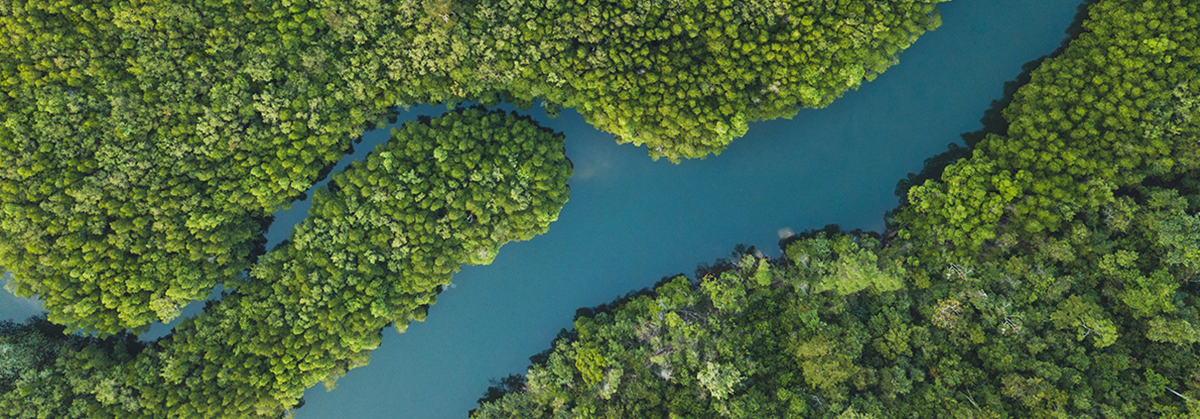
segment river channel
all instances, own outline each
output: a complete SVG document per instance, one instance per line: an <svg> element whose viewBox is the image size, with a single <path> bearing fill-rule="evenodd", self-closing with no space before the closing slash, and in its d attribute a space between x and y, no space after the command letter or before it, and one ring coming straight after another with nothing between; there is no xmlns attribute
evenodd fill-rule
<svg viewBox="0 0 1200 419"><path fill-rule="evenodd" d="M650 160L642 148L615 144L612 135L597 131L570 109L551 120L536 108L521 112L566 135L566 154L574 162L570 199L549 232L530 241L506 244L491 266L465 266L430 310L427 322L413 324L404 335L388 328L369 365L349 372L331 393L319 385L305 392L306 405L296 412L299 419L463 418L493 379L525 371L529 356L545 350L561 328L569 328L576 308L597 305L675 274L692 275L698 264L728 256L736 244L752 245L770 256L777 256L780 235L836 223L847 229L882 230L884 213L897 205L896 182L910 172L920 172L924 159L943 151L963 133L981 129L980 118L1025 63L1058 49L1077 11L1079 0L956 0L939 5L944 25L922 37L899 56L900 63L822 110L803 110L793 119L751 123L749 133L718 156L676 164ZM268 234L269 248L287 236L309 206L305 201L278 215ZM39 311L36 303L0 291L0 318L20 319ZM337 170L370 151L387 137L387 129L368 132ZM445 107L419 106L401 114L400 121L445 112ZM162 335L170 328L159 324L142 338Z"/></svg>

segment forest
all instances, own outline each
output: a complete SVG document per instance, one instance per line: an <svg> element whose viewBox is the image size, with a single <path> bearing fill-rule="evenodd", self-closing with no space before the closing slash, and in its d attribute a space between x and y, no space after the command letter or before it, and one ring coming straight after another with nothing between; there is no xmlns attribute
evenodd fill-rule
<svg viewBox="0 0 1200 419"><path fill-rule="evenodd" d="M368 0L203 1L0 0L0 200L0 258L18 295L39 297L48 317L0 324L0 416L24 418L286 417L303 404L303 390L365 365L385 330L421 321L462 264L490 264L503 244L545 234L568 198L572 164L564 155L563 137L523 116L484 108L505 101L524 107L573 108L595 127L671 162L718 154L755 121L790 117L803 108L823 107L898 63L898 54L940 23L935 0L866 1ZM781 242L783 259L740 252L689 279L680 276L579 317L522 376L509 377L485 396L471 417L1100 417L1200 415L1195 345L1200 339L1195 280L1200 272L1200 60L1200 5L1184 0L1096 0L1080 33L1062 53L1041 63L1003 112L1004 129L987 135L937 177L911 187L883 233L812 231ZM339 174L329 171L364 131L393 122L398 109L421 103L445 103L449 113L402 124L386 144ZM278 211L326 176L307 218L282 245L266 250L263 234ZM162 339L144 344L134 337L151 323L176 318L184 304L204 298L219 283L228 291Z"/></svg>
<svg viewBox="0 0 1200 419"><path fill-rule="evenodd" d="M827 228L782 240L783 258L771 260L747 249L697 272L695 282L681 276L663 280L656 287L581 313L546 352L534 356L527 375L503 378L482 398L473 418L598 417L845 417L1194 417L1200 413L1199 359L1191 346L1200 341L1197 280L1200 266L1200 61L1199 6L1193 2L1101 0L1090 5L1082 33L1061 53L1042 62L1002 113L1007 127L976 142L969 156L947 166L940 176L908 189L908 202L891 214L885 234Z"/></svg>
<svg viewBox="0 0 1200 419"><path fill-rule="evenodd" d="M338 0L262 2L257 0L181 1L6 0L0 4L0 114L0 157L7 163L0 171L0 265L13 272L18 296L38 295L52 320L79 332L109 334L144 330L151 322L175 319L183 305L206 296L219 280L249 269L263 252L262 235L275 211L295 200L350 148L350 142L369 127L385 125L399 108L421 103L499 102L501 98L529 106L536 97L549 109L570 106L619 141L645 145L650 156L675 161L719 152L753 120L789 117L803 107L823 106L897 62L896 54L940 22L932 0L848 1L827 5L801 1L700 2L432 0L383 2Z"/></svg>
<svg viewBox="0 0 1200 419"><path fill-rule="evenodd" d="M350 369L366 364L370 351L380 344L381 330L390 325L402 332L411 321L424 321L428 307L462 264L488 264L501 246L510 241L527 240L546 231L567 199L571 167L563 152L562 136L540 127L526 117L466 107L432 119L407 123L392 132L393 138L364 161L354 163L315 194L308 219L296 227L290 239L259 259L248 275L225 278L225 285L236 290L218 301L210 301L203 314L183 321L170 335L143 348L131 334L121 334L89 344L45 336L28 326L9 324L4 326L20 333L4 334L5 341L31 354L14 360L1 385L8 389L0 398L0 414L22 418L109 417L275 417L296 406L304 390L322 381L330 386Z"/></svg>
<svg viewBox="0 0 1200 419"><path fill-rule="evenodd" d="M397 1L53 1L0 1L0 159L0 264L13 274L10 285L18 296L38 296L49 321L107 344L59 346L57 338L29 346L60 354L58 363L37 355L10 377L34 380L4 387L57 392L36 400L22 390L4 393L13 412L29 405L74 409L74 415L162 408L182 414L204 414L202 398L189 401L184 388L234 402L226 414L274 416L297 404L301 390L361 362L383 325L417 319L460 262L488 263L504 241L527 239L546 228L566 198L561 141L515 121L478 133L465 118L484 118L479 110L468 110L431 122L460 143L425 149L428 133L401 134L397 151L382 151L354 187L335 180L333 189L367 192L371 205L397 199L410 213L375 213L317 195L314 215L287 247L267 250L262 237L275 211L286 207L326 173L364 130L390 122L398 109L414 104L542 100L548 108L571 106L621 141L645 144L652 157L699 157L719 151L752 120L789 116L804 106L822 106L896 62L896 54L938 22L932 1L848 2L831 7L800 2L713 2ZM120 337L178 317L182 306L205 297L219 283L232 293L145 350ZM341 281L343 269L388 279L347 279L320 291L355 290L328 301L288 272ZM245 371L220 371L216 355L230 351L246 356ZM361 330L333 331L330 317L365 316ZM432 152L437 165L402 166L404 153ZM361 230L333 221L349 215L378 226ZM49 386L42 379L65 383L103 383L102 388ZM269 363L305 358L298 372ZM371 231L371 247L336 247L363 241ZM279 335L285 325L302 338ZM628 96L628 88L658 93ZM466 140L490 141L482 150Z"/></svg>

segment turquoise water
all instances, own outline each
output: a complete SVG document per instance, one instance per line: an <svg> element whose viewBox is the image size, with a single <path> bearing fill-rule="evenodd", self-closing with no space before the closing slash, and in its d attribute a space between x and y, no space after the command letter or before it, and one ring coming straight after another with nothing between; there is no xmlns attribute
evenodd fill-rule
<svg viewBox="0 0 1200 419"><path fill-rule="evenodd" d="M29 299L17 297L10 292L7 287L10 276L6 274L0 281L5 286L4 290L0 290L0 320L9 319L16 321L20 321L26 318L43 312L40 303L34 298Z"/></svg>
<svg viewBox="0 0 1200 419"><path fill-rule="evenodd" d="M575 165L570 199L548 233L529 242L507 244L491 266L464 268L430 311L427 322L414 325L403 335L385 329L382 346L373 353L371 365L350 372L332 393L319 386L306 392L306 406L297 411L297 418L463 418L492 379L525 371L529 356L545 350L561 328L569 327L577 307L601 304L628 291L650 286L665 275L693 272L698 264L726 256L737 243L751 245L776 256L779 229L799 231L838 222L843 228L883 229L883 214L897 204L894 187L907 173L920 171L924 159L943 150L962 133L981 129L979 120L992 101L1003 96L1003 83L1018 76L1023 64L1057 49L1076 13L1077 0L956 0L941 5L944 26L925 35L900 57L900 64L825 109L801 111L794 119L756 123L719 156L676 164L649 161L642 149L612 143L612 137L589 128L575 112L565 112L556 120L531 112L541 123L566 133L567 153Z"/></svg>
<svg viewBox="0 0 1200 419"><path fill-rule="evenodd" d="M492 265L464 268L430 311L427 322L412 325L403 336L388 328L370 365L350 372L332 393L319 386L306 392L306 406L298 410L297 418L463 418L493 378L524 372L529 356L546 349L560 329L569 327L576 309L606 302L624 293L652 285L662 277L682 273L691 275L698 264L727 256L736 244L752 245L776 257L779 233L839 224L844 228L883 229L883 214L898 203L893 193L897 180L920 170L924 159L942 151L963 132L980 130L979 120L992 101L1001 97L1004 82L1017 77L1023 64L1057 49L1074 17L1079 0L956 0L940 5L944 26L925 35L900 57L900 64L823 110L803 110L794 119L753 123L747 136L737 140L719 156L676 164L649 161L643 149L614 143L612 136L594 130L570 109L554 120L535 109L528 112L541 123L566 134L567 154L574 164L570 199L548 233L528 242L506 244ZM271 246L288 235L292 223L301 219L309 203L301 202L279 215L268 236ZM26 317L36 305L0 292L0 313L5 319ZM340 166L367 153L386 137L386 129L364 134L364 141ZM425 106L400 116L403 121L419 114L441 114L446 108ZM159 325L144 338L164 334L170 327Z"/></svg>

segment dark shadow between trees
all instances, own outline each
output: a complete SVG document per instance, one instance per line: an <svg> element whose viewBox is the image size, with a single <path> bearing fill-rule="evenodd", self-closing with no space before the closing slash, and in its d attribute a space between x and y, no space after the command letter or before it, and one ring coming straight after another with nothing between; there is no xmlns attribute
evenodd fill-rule
<svg viewBox="0 0 1200 419"><path fill-rule="evenodd" d="M1049 55L1038 58L1022 65L1022 72L1014 79L1004 83L1003 96L999 99L993 100L981 119L982 128L976 131L959 134L965 146L955 142L949 143L946 151L925 159L923 169L918 173L910 173L898 182L895 191L900 206L908 205L907 197L910 189L932 179L940 179L945 168L961 159L971 157L974 146L990 134L1005 135L1010 125L1003 115L1003 110L1009 106L1018 90L1030 82L1033 73L1046 59L1058 57L1065 51L1069 44L1085 32L1083 25L1088 16L1088 9L1097 0L1087 0L1079 5L1073 22L1066 30L1067 36L1057 49Z"/></svg>
<svg viewBox="0 0 1200 419"><path fill-rule="evenodd" d="M850 231L843 231L838 224L828 224L820 229L809 229L788 237L782 238L778 243L780 250L786 254L787 247L796 241L815 238L819 234L824 234L825 237L832 237L843 234L856 237L863 236L868 236L877 239L882 238L879 232L861 230L861 228Z"/></svg>

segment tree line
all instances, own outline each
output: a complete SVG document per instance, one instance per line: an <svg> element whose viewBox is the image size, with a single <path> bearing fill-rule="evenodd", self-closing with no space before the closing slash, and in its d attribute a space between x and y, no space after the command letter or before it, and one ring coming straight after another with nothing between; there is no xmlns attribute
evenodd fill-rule
<svg viewBox="0 0 1200 419"><path fill-rule="evenodd" d="M468 1L224 0L204 1L11 0L0 3L0 115L0 159L0 264L13 272L18 295L38 295L52 320L80 332L108 334L144 330L152 322L174 319L183 305L206 296L214 285L251 267L263 250L262 235L274 212L304 193L367 127L387 122L396 108L419 103L508 100L527 105L538 98L552 111L568 105L622 142L645 144L651 156L675 161L719 152L754 120L791 116L801 107L821 107L896 63L896 54L940 22L933 0L747 1Z"/></svg>
<svg viewBox="0 0 1200 419"><path fill-rule="evenodd" d="M892 213L887 234L814 232L781 242L784 258L773 260L738 251L735 260L702 270L694 282L681 277L591 316L579 317L522 376L509 377L485 396L471 417L833 417L1193 417L1200 414L1199 358L1194 346L1200 339L1197 280L1200 276L1200 115L1200 39L1200 5L1186 1L1099 0L1090 6L1083 32L1060 55L1044 60L1003 113L1009 127L978 142L969 155L908 193L909 203Z"/></svg>
<svg viewBox="0 0 1200 419"><path fill-rule="evenodd" d="M571 165L564 155L562 135L540 127L529 118L478 108L463 108L439 117L410 122L392 131L393 138L362 161L355 162L314 195L309 217L295 228L289 240L262 256L246 276L223 278L232 291L218 301L210 301L202 314L182 321L171 334L144 348L123 340L116 345L57 345L57 355L41 351L46 359L17 365L8 390L0 395L0 415L23 418L112 417L128 418L197 417L279 417L298 405L304 390L322 381L331 386L350 369L365 365L389 324L402 332L411 321L423 321L429 306L463 263L488 264L503 244L545 233L567 199ZM2 338L33 346L54 333L0 334ZM0 367L0 380L11 376Z"/></svg>

